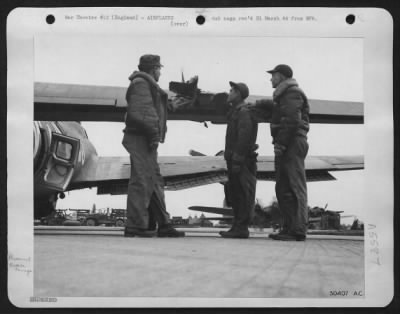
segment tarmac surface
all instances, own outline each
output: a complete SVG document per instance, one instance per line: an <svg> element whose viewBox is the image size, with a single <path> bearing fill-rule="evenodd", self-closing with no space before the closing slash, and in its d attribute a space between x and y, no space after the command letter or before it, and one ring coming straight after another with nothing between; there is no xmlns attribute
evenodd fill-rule
<svg viewBox="0 0 400 314"><path fill-rule="evenodd" d="M361 298L353 295L353 291L364 292L364 242L362 236L309 235L306 242L285 242L272 240L267 237L269 232L252 231L249 239L223 239L218 234L219 229L212 228L184 229L188 235L184 238L123 238L121 228L99 227L86 228L62 227L35 227L34 246L34 296L61 297L188 297L211 298L325 298L338 291L348 291L346 298Z"/></svg>

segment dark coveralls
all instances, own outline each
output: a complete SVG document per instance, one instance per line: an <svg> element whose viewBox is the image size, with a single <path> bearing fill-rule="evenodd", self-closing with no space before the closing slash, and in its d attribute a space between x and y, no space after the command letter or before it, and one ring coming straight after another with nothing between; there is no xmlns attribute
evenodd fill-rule
<svg viewBox="0 0 400 314"><path fill-rule="evenodd" d="M257 149L256 141L258 128L257 120L255 121L246 105L242 103L228 113L228 121L226 133L226 137L224 157L227 163L228 173L227 193L234 212L234 220L232 229L240 231L247 229L253 217L255 198L257 163L255 150ZM237 174L232 171L233 164L240 165L240 170Z"/></svg>
<svg viewBox="0 0 400 314"><path fill-rule="evenodd" d="M166 209L164 190L164 183L157 160L157 148L150 149L150 142L163 142L165 137L166 129L166 106L167 96L152 77L144 72L136 71L130 77L131 82L126 94L127 106L127 111L125 120L126 126L124 130L123 145L130 155L131 169L131 174L128 187L127 206L127 214L126 229L132 228L151 229L155 229L156 222L160 225L164 225L170 222L169 215Z"/></svg>
<svg viewBox="0 0 400 314"><path fill-rule="evenodd" d="M273 138L273 144L279 144L286 148L281 156L275 155L276 184L275 188L280 210L283 216L283 228L282 232L294 235L306 235L308 222L307 190L305 168L305 159L308 151L307 134L309 127L309 106L307 98L294 79L289 79L280 83L276 89L273 96L273 101L269 100L256 101L257 108L267 109L270 115L271 121L271 134Z"/></svg>

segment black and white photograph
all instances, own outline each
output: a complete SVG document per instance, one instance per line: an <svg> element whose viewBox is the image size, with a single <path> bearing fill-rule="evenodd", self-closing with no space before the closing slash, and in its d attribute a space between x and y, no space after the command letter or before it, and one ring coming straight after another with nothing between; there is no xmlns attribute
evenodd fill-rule
<svg viewBox="0 0 400 314"><path fill-rule="evenodd" d="M9 296L13 303L27 307L173 307L366 306L387 304L393 296L393 266L392 110L391 51L392 38L391 21L386 11L380 9L252 8L219 9L127 8L42 8L16 10L8 21L9 77L8 154L15 153L9 163ZM29 15L25 25L14 26L17 19ZM384 21L374 32L371 27L377 18Z"/></svg>

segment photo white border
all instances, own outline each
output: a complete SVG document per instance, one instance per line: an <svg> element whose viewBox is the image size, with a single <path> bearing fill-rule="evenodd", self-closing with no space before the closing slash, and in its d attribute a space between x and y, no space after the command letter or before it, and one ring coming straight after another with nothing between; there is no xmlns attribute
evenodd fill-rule
<svg viewBox="0 0 400 314"><path fill-rule="evenodd" d="M18 8L9 13L7 23L8 93L7 138L8 180L8 294L11 302L18 307L225 307L375 307L389 304L393 296L393 124L393 86L392 75L393 19L386 10L374 8L234 8L228 9L130 8ZM32 130L33 112L34 40L37 35L82 35L82 22L64 20L63 15L96 15L105 14L111 10L117 14L162 15L173 15L176 21L188 22L187 27L172 27L169 21L161 22L135 21L135 27L127 27L129 22L114 24L105 23L98 20L83 23L85 34L102 35L112 35L117 31L119 35L146 36L153 34L169 36L225 36L326 37L364 37L364 83L365 163L365 190L369 200L365 205L365 299L245 299L163 298L57 298L57 303L32 303L28 301L33 294L33 265L34 261L32 212L33 208ZM209 15L231 16L258 15L289 16L293 15L314 16L317 22L297 24L290 22L271 23L265 28L255 23L211 22ZM345 17L349 14L355 14L357 22L352 25L345 24ZM376 236L378 241L380 266L374 263L377 256L371 250L376 248ZM45 23L47 14L55 15L56 22L53 26ZM206 23L200 26L195 23L196 17L200 14L206 17ZM19 271L9 265L18 260L25 270Z"/></svg>

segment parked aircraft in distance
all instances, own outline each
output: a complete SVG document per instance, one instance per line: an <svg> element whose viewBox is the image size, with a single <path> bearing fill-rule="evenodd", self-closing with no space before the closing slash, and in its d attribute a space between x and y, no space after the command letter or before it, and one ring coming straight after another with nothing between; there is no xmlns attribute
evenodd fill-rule
<svg viewBox="0 0 400 314"><path fill-rule="evenodd" d="M327 230L340 229L340 219L343 218L348 217L348 215L340 215L344 211L338 211L326 210L326 208L316 207L308 207L308 228L310 229ZM283 218L276 201L270 205L265 207L261 206L256 200L255 207L254 205L253 219L251 225L263 228L269 227L277 228L283 224ZM192 206L187 209L197 211L222 215L221 217L203 218L205 219L226 221L232 223L234 218L234 213L232 207L219 207L197 206Z"/></svg>

